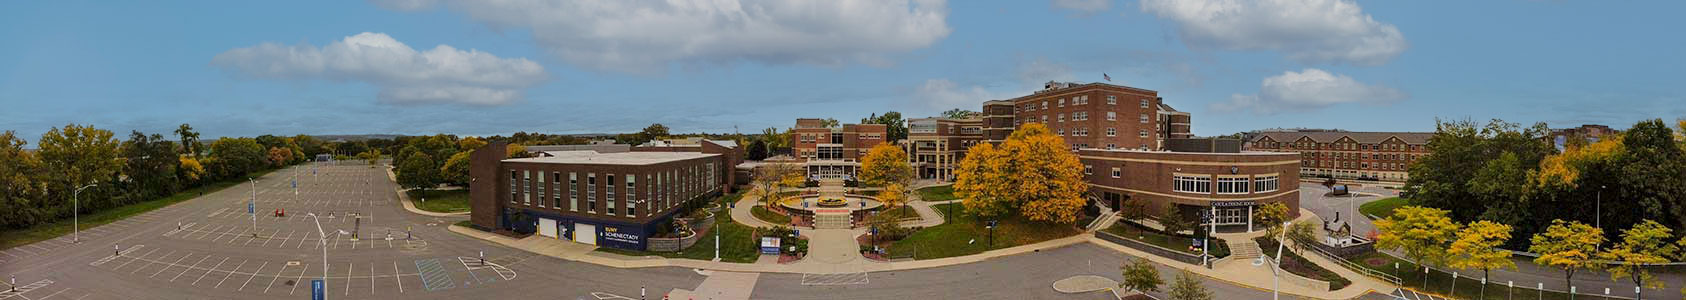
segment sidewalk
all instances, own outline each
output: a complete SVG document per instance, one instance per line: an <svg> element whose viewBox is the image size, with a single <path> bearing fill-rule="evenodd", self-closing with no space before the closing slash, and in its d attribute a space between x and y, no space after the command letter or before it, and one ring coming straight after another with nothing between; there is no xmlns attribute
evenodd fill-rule
<svg viewBox="0 0 1686 300"><path fill-rule="evenodd" d="M470 212L444 213L430 212L416 208L405 192L402 187L396 187L395 192L404 209L412 213L429 216L439 217L462 216L467 216ZM395 175L390 168L386 168L386 172L390 180L396 181Z"/></svg>

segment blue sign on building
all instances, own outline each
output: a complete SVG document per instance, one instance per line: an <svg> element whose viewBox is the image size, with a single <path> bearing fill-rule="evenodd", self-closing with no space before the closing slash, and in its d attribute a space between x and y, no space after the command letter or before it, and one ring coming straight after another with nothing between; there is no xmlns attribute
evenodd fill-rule
<svg viewBox="0 0 1686 300"><path fill-rule="evenodd" d="M312 300L325 300L325 282L321 279L313 279L311 283L312 287Z"/></svg>

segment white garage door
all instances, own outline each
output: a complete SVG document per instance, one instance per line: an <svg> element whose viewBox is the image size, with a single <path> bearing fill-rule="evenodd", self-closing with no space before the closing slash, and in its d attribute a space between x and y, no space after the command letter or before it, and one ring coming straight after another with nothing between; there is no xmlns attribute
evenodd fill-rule
<svg viewBox="0 0 1686 300"><path fill-rule="evenodd" d="M538 227L539 234L542 236L556 238L557 236L557 225L555 220L544 218L540 218Z"/></svg>
<svg viewBox="0 0 1686 300"><path fill-rule="evenodd" d="M575 223L575 228L573 234L574 239L576 242L593 245L596 245L596 228L594 225L581 223Z"/></svg>

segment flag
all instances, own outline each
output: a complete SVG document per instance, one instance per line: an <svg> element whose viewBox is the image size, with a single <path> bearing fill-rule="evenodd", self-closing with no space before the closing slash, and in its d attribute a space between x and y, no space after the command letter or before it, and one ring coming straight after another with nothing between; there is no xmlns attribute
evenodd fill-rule
<svg viewBox="0 0 1686 300"><path fill-rule="evenodd" d="M1105 73L1103 73L1103 77L1105 80L1110 82L1111 81L1110 76Z"/></svg>

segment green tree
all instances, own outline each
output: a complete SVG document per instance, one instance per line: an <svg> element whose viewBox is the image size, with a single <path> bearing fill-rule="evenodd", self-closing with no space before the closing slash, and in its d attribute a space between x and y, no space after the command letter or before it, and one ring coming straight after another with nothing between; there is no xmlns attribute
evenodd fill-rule
<svg viewBox="0 0 1686 300"><path fill-rule="evenodd" d="M12 228L21 228L46 221L50 212L43 196L46 192L46 185L36 177L44 171L41 160L33 153L22 148L27 144L23 139L17 137L13 131L4 131L0 136L0 205L7 209L0 209L0 225Z"/></svg>
<svg viewBox="0 0 1686 300"><path fill-rule="evenodd" d="M833 118L828 118L821 121L821 123L822 127L831 128L835 128L840 126L840 122L837 120Z"/></svg>
<svg viewBox="0 0 1686 300"><path fill-rule="evenodd" d="M1207 289L1199 278L1194 273L1184 269L1177 276L1171 286L1168 295L1172 300L1212 300L1214 296L1212 292Z"/></svg>
<svg viewBox="0 0 1686 300"><path fill-rule="evenodd" d="M188 123L182 123L175 132L179 138L183 153L192 156L198 156L203 153L204 146L200 141L200 134L195 131Z"/></svg>
<svg viewBox="0 0 1686 300"><path fill-rule="evenodd" d="M1672 230L1654 221L1646 220L1621 233L1622 241L1601 253L1598 258L1613 262L1605 269L1611 274L1612 280L1618 281L1626 279L1633 283L1636 288L1663 288L1663 282L1657 279L1645 269L1648 265L1668 262L1668 258L1676 255L1677 246L1668 242L1672 237ZM1642 299L1642 294L1636 294L1636 299Z"/></svg>
<svg viewBox="0 0 1686 300"><path fill-rule="evenodd" d="M1118 286L1123 289L1137 291L1143 293L1155 292L1159 291L1159 286L1165 284L1157 269L1152 262L1144 258L1138 258L1131 260L1127 260L1127 263L1121 267L1123 280Z"/></svg>
<svg viewBox="0 0 1686 300"><path fill-rule="evenodd" d="M1163 227L1166 232L1174 234L1179 234L1184 231L1193 231L1197 235L1201 234L1197 228L1197 224L1189 215L1182 213L1178 205L1174 203L1166 203L1161 213L1157 215L1155 220Z"/></svg>
<svg viewBox="0 0 1686 300"><path fill-rule="evenodd" d="M1517 124L1495 119L1483 126L1469 120L1449 122L1438 120L1436 133L1429 139L1429 154L1420 158L1409 166L1410 174L1406 189L1417 191L1412 200L1415 204L1447 210L1454 221L1472 221L1483 215L1504 215L1500 212L1489 212L1501 206L1514 204L1515 199L1500 201L1469 201L1473 199L1488 199L1504 195L1481 195L1472 190L1470 183L1488 166L1490 161L1501 158L1504 153L1513 153L1516 163L1507 165L1527 166L1513 169L1524 169L1537 166L1544 157L1555 152L1555 147L1546 141L1550 131L1542 122L1524 129ZM1509 175L1514 172L1501 168L1502 172L1492 175Z"/></svg>
<svg viewBox="0 0 1686 300"><path fill-rule="evenodd" d="M422 193L422 197L426 198L426 192L439 184L439 168L435 166L433 158L429 155L425 153L416 153L405 160L398 166L399 170L397 176L397 180L400 185L407 188L419 189Z"/></svg>
<svg viewBox="0 0 1686 300"><path fill-rule="evenodd" d="M252 138L231 138L225 137L212 142L209 148L209 157L213 158L218 167L214 169L219 178L235 178L262 169L266 160L266 150Z"/></svg>
<svg viewBox="0 0 1686 300"><path fill-rule="evenodd" d="M176 169L180 164L175 147L176 143L164 139L163 135L155 134L149 136L137 131L132 131L130 139L122 144L123 157L125 162L123 172L129 180L131 186L126 190L132 195L131 199L144 199L172 194L177 191L180 185Z"/></svg>
<svg viewBox="0 0 1686 300"><path fill-rule="evenodd" d="M1377 248L1400 251L1418 266L1426 266L1430 263L1440 263L1445 260L1448 244L1460 229L1458 224L1452 221L1445 210L1416 206L1404 206L1395 210L1393 215L1374 224L1379 233L1375 244ZM1426 282L1426 272L1424 276Z"/></svg>
<svg viewBox="0 0 1686 300"><path fill-rule="evenodd" d="M1288 207L1284 204L1280 202L1273 202L1259 207L1254 214L1255 223L1265 226L1266 236L1278 236L1283 224L1289 220L1289 214Z"/></svg>
<svg viewBox="0 0 1686 300"><path fill-rule="evenodd" d="M861 119L860 124L881 124L886 125L886 141L893 144L897 141L906 139L908 135L908 129L900 112L890 111L880 115L874 114L869 117Z"/></svg>
<svg viewBox="0 0 1686 300"><path fill-rule="evenodd" d="M442 181L447 184L458 186L467 186L470 178L469 173L471 151L459 152L453 155L445 162L440 171Z"/></svg>
<svg viewBox="0 0 1686 300"><path fill-rule="evenodd" d="M759 139L755 139L746 146L746 159L749 160L756 161L763 160L768 157L768 147L766 141Z"/></svg>
<svg viewBox="0 0 1686 300"><path fill-rule="evenodd" d="M774 127L764 128L759 138L764 141L770 150L783 149L787 149L791 147L789 140L789 133L780 131Z"/></svg>
<svg viewBox="0 0 1686 300"><path fill-rule="evenodd" d="M1552 267L1564 271L1565 279L1565 286L1572 286L1572 278L1575 272L1582 269L1592 269L1602 266L1593 259L1598 254L1598 247L1606 241L1601 229L1579 222L1557 219L1552 221L1552 225L1545 230L1531 237L1531 245L1527 251L1541 254L1533 260L1537 265Z"/></svg>
<svg viewBox="0 0 1686 300"><path fill-rule="evenodd" d="M1446 253L1450 256L1450 266L1454 268L1467 269L1477 269L1483 271L1483 283L1487 281L1491 269L1517 269L1516 265L1510 258L1512 252L1498 248L1511 238L1511 226L1488 221L1478 221L1469 224L1459 233L1457 238L1450 246ZM1479 299L1485 299L1485 285L1482 285Z"/></svg>
<svg viewBox="0 0 1686 300"><path fill-rule="evenodd" d="M1286 240L1293 241L1291 245L1294 251L1301 253L1307 248L1312 246L1313 244L1318 243L1316 230L1318 229L1314 223L1310 222L1299 222L1301 223L1292 224L1285 234Z"/></svg>
<svg viewBox="0 0 1686 300"><path fill-rule="evenodd" d="M1621 158L1620 175L1615 177L1620 187L1614 190L1624 202L1638 204L1643 214L1634 217L1662 219L1674 225L1686 224L1686 159L1669 126L1659 119L1640 121L1622 134L1623 147L1626 152ZM1664 213L1672 214L1672 218L1664 217Z"/></svg>
<svg viewBox="0 0 1686 300"><path fill-rule="evenodd" d="M945 118L956 119L961 119L974 117L980 114L977 112L958 108L954 108L941 113L941 116Z"/></svg>
<svg viewBox="0 0 1686 300"><path fill-rule="evenodd" d="M97 182L113 182L123 167L123 163L120 159L120 142L113 138L113 132L92 127L72 124L61 128L53 128L41 137L37 154L43 163L48 184L47 191L52 197L50 208L53 212L50 217L58 217L70 212L72 197L72 190L80 186ZM98 199L85 197L82 200Z"/></svg>

